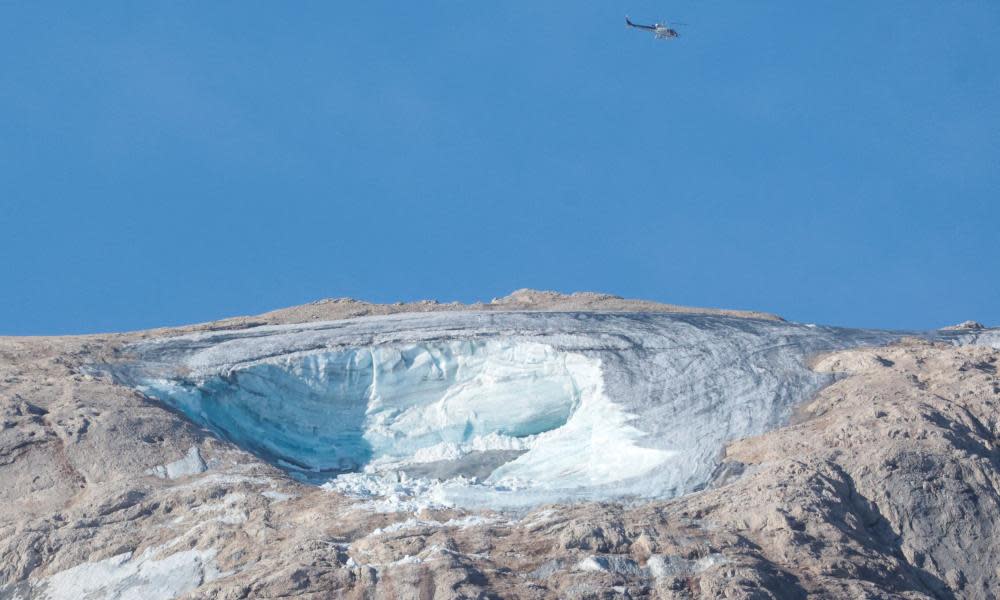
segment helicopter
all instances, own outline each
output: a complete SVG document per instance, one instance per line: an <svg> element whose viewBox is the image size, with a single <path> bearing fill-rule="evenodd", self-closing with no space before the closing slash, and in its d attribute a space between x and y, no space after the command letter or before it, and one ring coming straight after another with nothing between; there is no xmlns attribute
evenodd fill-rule
<svg viewBox="0 0 1000 600"><path fill-rule="evenodd" d="M655 23L652 25L645 25L633 23L627 15L625 19L627 27L645 30L652 31L657 39L671 39L679 37L679 33L674 29L665 24Z"/></svg>

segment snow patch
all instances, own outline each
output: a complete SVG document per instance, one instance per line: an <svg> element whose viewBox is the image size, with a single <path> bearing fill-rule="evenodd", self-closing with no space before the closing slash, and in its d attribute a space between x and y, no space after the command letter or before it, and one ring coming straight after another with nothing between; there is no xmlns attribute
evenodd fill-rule
<svg viewBox="0 0 1000 600"><path fill-rule="evenodd" d="M575 570L586 572L610 572L615 574L635 577L642 575L642 568L630 557L626 555L601 555L599 556L591 556L581 561L575 566Z"/></svg>
<svg viewBox="0 0 1000 600"><path fill-rule="evenodd" d="M270 500L274 503L279 503L284 502L298 496L291 494L283 493L278 491L270 490L261 492L261 495Z"/></svg>
<svg viewBox="0 0 1000 600"><path fill-rule="evenodd" d="M207 470L207 466L200 454L199 450L196 446L192 446L183 458L165 465L159 465L146 471L146 473L162 479L166 478L171 479L203 473Z"/></svg>
<svg viewBox="0 0 1000 600"><path fill-rule="evenodd" d="M717 553L712 553L694 560L668 555L655 555L649 558L647 565L651 575L657 579L669 577L682 577L697 574L726 562L724 555Z"/></svg>
<svg viewBox="0 0 1000 600"><path fill-rule="evenodd" d="M585 572L606 572L633 577L650 576L656 579L671 577L685 577L698 574L726 562L724 555L717 553L713 553L704 557L692 560L670 555L654 555L649 558L645 567L641 567L635 560L628 555L592 555L580 561L574 566L574 570Z"/></svg>
<svg viewBox="0 0 1000 600"><path fill-rule="evenodd" d="M100 561L81 564L48 577L32 585L39 596L51 600L92 600L105 599L128 600L167 600L176 597L220 576L214 562L215 550L187 550L173 554L161 559L152 558L163 548L155 548L144 551L139 557L133 557L132 553L125 553Z"/></svg>

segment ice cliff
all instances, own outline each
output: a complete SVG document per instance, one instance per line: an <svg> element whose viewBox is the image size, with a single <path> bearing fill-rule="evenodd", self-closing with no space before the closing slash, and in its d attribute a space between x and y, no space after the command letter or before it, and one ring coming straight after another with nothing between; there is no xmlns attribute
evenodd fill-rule
<svg viewBox="0 0 1000 600"><path fill-rule="evenodd" d="M794 406L808 398L833 378L808 369L807 359L818 352L890 342L901 334L709 315L578 313L487 313L466 312L400 315L200 333L141 342L129 348L134 360L113 369L119 379L184 412L192 420L298 476L350 493L425 496L443 504L513 506L577 499L665 498L697 490L710 483L725 442L774 429L789 419ZM958 342L977 333L939 333Z"/></svg>

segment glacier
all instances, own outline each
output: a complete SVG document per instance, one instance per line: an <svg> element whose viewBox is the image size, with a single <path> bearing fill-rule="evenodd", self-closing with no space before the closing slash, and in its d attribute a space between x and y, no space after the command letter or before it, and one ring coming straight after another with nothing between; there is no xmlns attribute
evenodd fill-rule
<svg viewBox="0 0 1000 600"><path fill-rule="evenodd" d="M807 362L816 353L864 345L883 345L905 334L710 315L629 313L457 312L366 317L338 321L206 332L142 341L128 348L130 361L108 367L117 379L176 409L219 436L285 469L297 478L348 493L374 496L419 496L444 505L522 507L555 501L665 498L696 491L710 484L726 442L772 430L787 422L794 408L831 382L834 376L810 371ZM994 333L933 332L924 335L963 344Z"/></svg>

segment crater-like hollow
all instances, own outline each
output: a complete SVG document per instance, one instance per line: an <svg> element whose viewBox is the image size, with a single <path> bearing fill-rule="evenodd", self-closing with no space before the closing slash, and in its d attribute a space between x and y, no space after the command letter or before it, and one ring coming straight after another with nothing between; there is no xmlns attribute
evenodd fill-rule
<svg viewBox="0 0 1000 600"><path fill-rule="evenodd" d="M588 395L597 394L601 384L600 361L538 343L485 340L456 340L389 346L345 348L295 354L238 365L222 372L189 379L146 379L142 390L182 411L192 419L237 444L300 474L335 474L362 470L370 465L406 463L414 475L448 476L461 475L486 479L497 468L527 451L527 445L519 442L564 426Z"/></svg>

